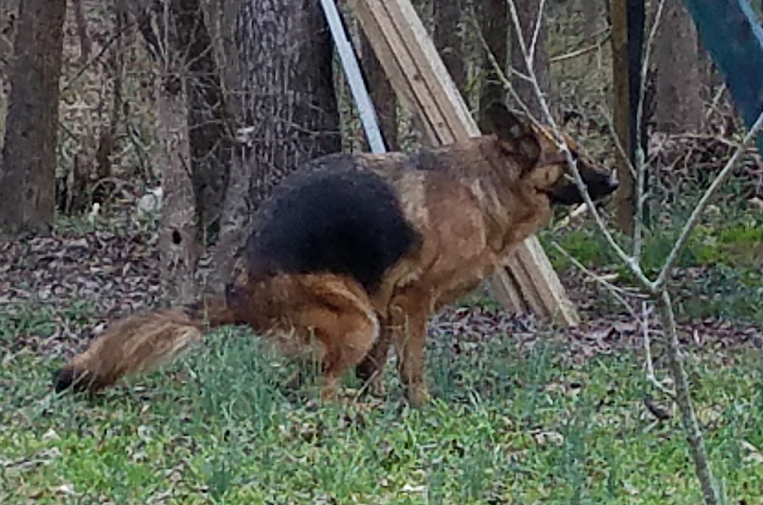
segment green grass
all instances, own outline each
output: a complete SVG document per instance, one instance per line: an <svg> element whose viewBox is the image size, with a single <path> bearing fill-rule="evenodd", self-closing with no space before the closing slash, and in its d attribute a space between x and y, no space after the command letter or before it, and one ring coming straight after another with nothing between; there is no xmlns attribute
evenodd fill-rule
<svg viewBox="0 0 763 505"><path fill-rule="evenodd" d="M467 504L528 503L687 504L701 501L678 420L655 424L641 402L647 391L637 357L625 354L594 359L583 365L571 365L555 344L538 345L532 352L516 349L509 338L495 338L464 354L452 355L445 346L432 342L429 373L437 398L420 411L400 410L400 388L391 370L388 379L389 399L378 405L353 404L315 406L312 390L288 391L282 386L291 369L249 334L222 330L166 371L131 381L93 401L49 395L48 379L57 364L26 349L3 351L0 378L0 503L190 503L325 503L404 504L449 503ZM700 417L707 429L707 446L730 503L759 503L763 497L763 457L747 447L763 448L763 366L758 356L748 355L728 363L709 357L696 359L691 369Z"/></svg>

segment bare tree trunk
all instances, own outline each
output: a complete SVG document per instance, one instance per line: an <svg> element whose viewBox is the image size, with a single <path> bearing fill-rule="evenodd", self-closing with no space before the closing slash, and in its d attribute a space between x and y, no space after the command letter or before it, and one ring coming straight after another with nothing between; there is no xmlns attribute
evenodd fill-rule
<svg viewBox="0 0 763 505"><path fill-rule="evenodd" d="M461 94L465 96L465 90L467 78L467 73L463 49L463 40L461 34L461 24L463 5L464 0L433 0L433 41L448 71Z"/></svg>
<svg viewBox="0 0 763 505"><path fill-rule="evenodd" d="M220 215L229 173L230 148L226 106L216 59L219 54L207 26L209 3L201 0L173 0L167 4L152 0L141 0L138 16L140 28L146 42L160 66L160 77L157 89L157 99L159 103L159 123L164 155L162 185L164 191L159 245L166 287L170 298L183 302L194 299L199 287L196 282L196 270L199 258L215 229Z"/></svg>
<svg viewBox="0 0 763 505"><path fill-rule="evenodd" d="M11 65L13 53L13 43L15 36L18 14L20 0L0 0L0 78L7 82L11 69Z"/></svg>
<svg viewBox="0 0 763 505"><path fill-rule="evenodd" d="M163 197L160 223L159 246L163 279L168 296L176 302L185 303L193 301L196 295L195 274L199 253L195 198L192 177L192 157L187 90L189 45L187 39L187 25L182 22L184 16L194 15L185 10L188 6L181 0L176 0L155 7L158 30L157 46L160 68L157 91L159 131L163 149L162 180Z"/></svg>
<svg viewBox="0 0 763 505"><path fill-rule="evenodd" d="M193 170L192 175L199 226L205 240L209 232L215 233L218 227L229 175L230 160L229 121L210 31L207 27L201 0L182 0L178 2L177 20L180 37L180 46L187 55L187 88L189 133Z"/></svg>
<svg viewBox="0 0 763 505"><path fill-rule="evenodd" d="M505 75L508 62L508 30L509 22L507 0L485 0L481 8L479 19L482 35L495 59L501 66ZM490 59L485 56L483 64L482 82L480 92L480 111L484 110L490 103L497 101L503 102L506 97L506 91Z"/></svg>
<svg viewBox="0 0 763 505"><path fill-rule="evenodd" d="M230 178L224 206L220 238L215 254L215 264L219 272L218 282L226 283L232 269L234 253L240 249L252 227L251 217L261 202L278 182L301 164L322 155L340 150L339 115L333 82L331 39L318 1L284 0L242 0L237 18L236 41L239 73L237 81L226 86L242 97L240 105L236 107L239 145L234 152Z"/></svg>
<svg viewBox="0 0 763 505"><path fill-rule="evenodd" d="M195 273L200 250L196 238L197 234L194 191L193 184L190 176L191 152L186 91L185 87L186 79L173 69L166 68L158 82L157 97L159 108L159 127L163 150L162 188L163 196L160 224L159 242L160 260L167 294L174 302L189 303L195 300L196 294Z"/></svg>
<svg viewBox="0 0 763 505"><path fill-rule="evenodd" d="M399 149L398 138L398 129L397 102L395 92L366 36L361 29L360 34L362 58L362 66L371 97L375 107L387 149L392 151Z"/></svg>
<svg viewBox="0 0 763 505"><path fill-rule="evenodd" d="M0 169L0 230L15 234L25 231L47 233L53 224L55 205L55 181L59 85L63 43L63 25L66 9L66 0L25 0L20 6L14 49L14 58L7 116L2 165Z"/></svg>
<svg viewBox="0 0 763 505"><path fill-rule="evenodd" d="M673 133L699 130L702 125L703 115L699 58L696 29L690 16L680 0L666 0L662 23L657 32L654 62L656 73L654 103L654 114L655 128L659 131Z"/></svg>
<svg viewBox="0 0 763 505"><path fill-rule="evenodd" d="M533 66L540 88L544 93L548 94L550 90L550 83L548 69L548 59L545 47L546 36L545 21L542 21L535 40ZM522 37L528 49L533 46L533 39L536 32L536 24L538 19L540 3L535 0L515 0L518 15L522 30ZM531 83L520 77L514 77L512 83L520 98L527 106L533 115L540 118L541 112L540 107ZM521 73L526 73L527 69L516 31L512 29L511 54L512 66Z"/></svg>
<svg viewBox="0 0 763 505"><path fill-rule="evenodd" d="M155 31L166 23L172 23L173 37L169 38L170 48L183 70L184 85L187 100L188 130L190 140L191 158L190 172L194 189L198 237L206 246L210 243L210 236L217 233L230 170L230 123L225 94L222 85L221 69L227 62L222 57L223 27L219 24L229 20L223 15L233 2L229 0L172 0L170 16L165 22L159 14L163 7L157 0L140 0L143 4L139 16L141 30L148 45L159 60L161 50L160 35ZM230 27L226 27L228 32L234 32Z"/></svg>

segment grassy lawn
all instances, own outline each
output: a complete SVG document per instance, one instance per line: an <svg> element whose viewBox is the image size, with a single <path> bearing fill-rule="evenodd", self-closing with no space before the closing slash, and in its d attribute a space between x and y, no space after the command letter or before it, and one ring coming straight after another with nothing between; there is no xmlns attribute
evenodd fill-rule
<svg viewBox="0 0 763 505"><path fill-rule="evenodd" d="M56 363L26 348L12 348L8 328L0 315L0 359L0 503L144 504L149 503L411 503L505 504L534 503L681 504L699 503L701 499L677 418L657 423L644 406L643 397L651 391L643 379L639 356L625 352L574 364L551 338L529 350L517 348L509 338L494 338L455 355L436 341L430 347L430 375L437 398L420 411L400 410L400 387L390 369L388 399L372 404L370 399L317 407L313 391L288 391L282 386L291 369L246 332L220 330L171 368L131 382L92 401L50 395L47 382ZM763 497L763 360L749 352L734 356L692 354L690 371L712 461L730 503L760 504ZM354 386L348 377L348 397Z"/></svg>
<svg viewBox="0 0 763 505"><path fill-rule="evenodd" d="M42 242L0 258L0 281L15 289L0 297L0 359L0 504L176 504L217 503L240 504L696 504L702 501L678 418L658 422L643 401L648 396L671 409L644 378L640 336L631 331L629 342L606 334L616 324L635 327L615 314L622 309L589 282L569 274L570 264L548 246L549 256L592 325L572 334L555 332L541 324L513 333L484 313L475 321L449 320L430 342L428 375L436 398L420 410L401 409L401 388L390 364L387 399L354 398L354 380L347 378L347 399L343 404L318 405L310 388L293 391L283 386L294 370L249 333L232 329L220 330L167 370L132 380L93 400L53 396L48 385L52 371L62 363L61 352L81 345L100 323L134 307L158 303L155 249L148 234L131 231L110 233L61 227L62 240ZM723 212L709 213L682 253L671 285L684 340L691 341L695 325L704 344L688 346L687 365L713 468L729 504L763 505L763 364L759 328L763 327L763 223L763 210L719 202ZM618 285L632 282L588 221L562 233L541 233L543 243L553 237L589 268L618 277ZM668 251L686 212L662 212L655 221L671 219L646 236L643 258L646 272L653 275ZM754 324L752 346L725 325ZM476 295L468 299L472 307L496 307L495 302Z"/></svg>

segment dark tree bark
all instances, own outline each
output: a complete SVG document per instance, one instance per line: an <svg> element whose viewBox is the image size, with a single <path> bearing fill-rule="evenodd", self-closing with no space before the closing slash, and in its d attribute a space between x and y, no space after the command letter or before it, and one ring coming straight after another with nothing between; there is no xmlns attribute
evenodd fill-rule
<svg viewBox="0 0 763 505"><path fill-rule="evenodd" d="M199 225L205 236L209 233L216 234L228 181L231 154L228 129L229 123L220 77L210 32L206 24L201 0L175 0L180 47L187 53L187 89L189 133L193 168L193 181Z"/></svg>
<svg viewBox="0 0 763 505"><path fill-rule="evenodd" d="M464 96L467 77L467 71L464 58L463 41L461 35L461 19L464 0L433 0L433 41L447 69L458 89Z"/></svg>
<svg viewBox="0 0 763 505"><path fill-rule="evenodd" d="M226 86L242 98L236 105L239 145L235 150L224 207L220 239L215 256L221 284L228 280L233 264L232 257L241 247L252 226L251 217L261 202L278 182L302 163L323 155L340 150L339 115L332 77L332 43L319 2L315 0L242 0L237 18L236 37L238 68L237 81Z"/></svg>
<svg viewBox="0 0 763 505"><path fill-rule="evenodd" d="M222 88L221 71L216 58L219 54L212 36L217 27L207 25L216 21L211 18L219 13L220 4L209 5L201 0L172 0L166 15L161 3L154 0L143 0L142 11L138 14L142 33L157 61L162 61L164 52L171 56L170 65L178 72L182 71L184 94L186 101L190 155L190 170L194 191L199 240L206 244L210 243L210 236L217 233L230 170L231 143L230 121ZM166 23L168 32L167 49L163 49L162 34Z"/></svg>
<svg viewBox="0 0 763 505"><path fill-rule="evenodd" d="M164 281L168 296L181 303L195 299L199 287L196 282L198 261L206 245L210 243L218 225L229 173L230 147L227 115L220 74L216 59L217 52L207 25L209 5L201 0L174 0L164 3L153 0L143 0L138 5L138 19L142 34L159 67L157 94L159 127L163 150L162 177L163 198L159 246Z"/></svg>
<svg viewBox="0 0 763 505"><path fill-rule="evenodd" d="M535 45L533 64L533 68L540 87L543 93L550 93L550 83L548 69L548 60L545 48L546 35L545 16L541 23ZM519 19L523 33L521 35L528 49L532 46L540 3L535 0L515 0ZM520 98L536 118L541 118L541 113L536 94L531 83L520 77L513 77L512 83ZM512 66L523 74L527 74L527 68L514 26L512 22L511 58Z"/></svg>
<svg viewBox="0 0 763 505"><path fill-rule="evenodd" d="M21 2L14 48L14 60L11 73L11 84L0 174L0 230L13 234L27 231L46 233L53 224L55 205L55 180L58 110L63 38L63 25L66 9L66 0L27 0Z"/></svg>
<svg viewBox="0 0 763 505"><path fill-rule="evenodd" d="M508 5L506 0L485 0L481 8L479 20L482 34L492 55L501 67L505 76L509 74L506 72L508 61L508 30L509 22ZM491 60L486 56L483 60L482 84L480 90L480 111L484 110L486 106L495 101L505 102L506 91Z"/></svg>

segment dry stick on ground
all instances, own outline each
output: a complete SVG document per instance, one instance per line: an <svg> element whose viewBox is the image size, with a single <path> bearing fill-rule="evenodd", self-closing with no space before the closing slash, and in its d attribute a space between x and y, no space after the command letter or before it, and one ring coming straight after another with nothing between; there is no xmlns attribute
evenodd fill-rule
<svg viewBox="0 0 763 505"><path fill-rule="evenodd" d="M532 64L531 53L520 37L518 40L536 96L548 123L552 126L561 148L566 155L575 179L599 227L612 248L631 270L642 285L642 289L648 293L658 306L667 338L668 350L668 365L676 387L675 398L687 436L696 474L700 482L705 503L709 505L717 505L722 501L710 467L702 433L693 407L687 375L684 368L681 348L677 332L670 296L665 286L666 279L687 239L711 197L742 158L748 144L755 139L763 126L763 112L759 117L727 164L708 189L698 203L670 253L656 281L652 282L642 272L638 256L628 256L622 248L617 244L592 203L575 163L565 145L538 83ZM513 0L507 0L515 30L521 34L521 27ZM643 182L643 152L637 159L637 168ZM639 199L643 198L643 187L639 186L637 190ZM639 253L639 247L634 252Z"/></svg>

